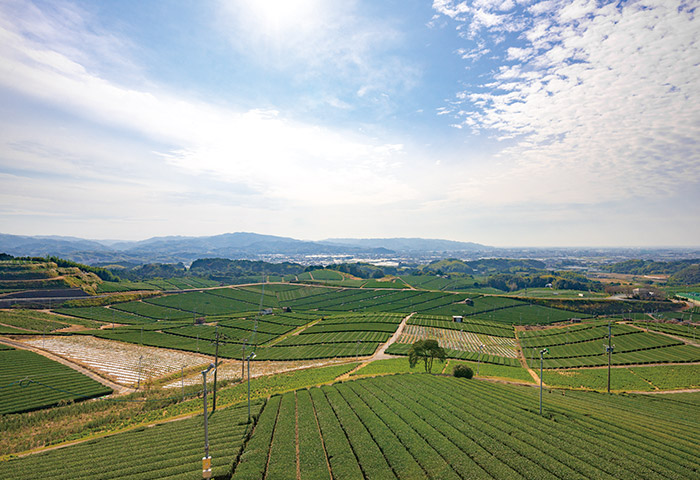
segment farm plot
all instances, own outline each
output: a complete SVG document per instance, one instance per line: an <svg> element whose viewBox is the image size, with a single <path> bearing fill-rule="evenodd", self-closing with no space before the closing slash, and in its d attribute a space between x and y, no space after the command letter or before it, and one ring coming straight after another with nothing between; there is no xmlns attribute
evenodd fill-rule
<svg viewBox="0 0 700 480"><path fill-rule="evenodd" d="M74 307L72 308L66 308L54 309L53 311L60 314L89 320L107 323L134 324L147 323L153 321L149 318L146 318L123 311L112 308L100 307Z"/></svg>
<svg viewBox="0 0 700 480"><path fill-rule="evenodd" d="M453 294L456 303L446 305L423 310L419 313L448 316L457 315L473 315L485 312L489 312L506 308L525 305L523 302L509 298L494 296L484 296L470 297L468 302L466 296L461 294Z"/></svg>
<svg viewBox="0 0 700 480"><path fill-rule="evenodd" d="M315 286L292 284L266 284L265 291L276 295L281 305L289 305L294 301L306 297L322 294L328 292L330 288ZM256 287L242 287L251 289L258 288Z"/></svg>
<svg viewBox="0 0 700 480"><path fill-rule="evenodd" d="M221 343L253 343L257 345L265 343L279 336L279 333L271 333L263 331L263 327L259 327L253 339L253 325L251 322L250 329L245 329L233 327L225 327L223 326L218 329ZM164 330L162 331L168 334L191 338L196 338L202 341L211 342L215 341L217 328L214 326L206 325L194 326L190 325L181 327ZM283 327L288 331L293 327ZM270 324L276 327L278 326L274 324Z"/></svg>
<svg viewBox="0 0 700 480"><path fill-rule="evenodd" d="M208 290L204 293L211 295L219 296L241 302L249 305L246 309L250 311L257 311L261 308L261 299L263 308L269 307L274 308L280 307L276 296L268 294L262 294L261 291L256 292L254 291L241 288L222 288L220 289Z"/></svg>
<svg viewBox="0 0 700 480"><path fill-rule="evenodd" d="M634 332L626 332L620 335L613 334L612 341L615 346L614 352L620 353L659 348L677 345L682 345L682 342L665 336L648 333L637 330ZM548 358L565 358L597 355L605 351L604 344L607 344L607 337L600 337L568 344L553 345L548 347ZM531 347L523 345L524 350Z"/></svg>
<svg viewBox="0 0 700 480"><path fill-rule="evenodd" d="M110 394L112 389L64 365L30 351L10 349L0 349L0 415L24 412L53 406L63 402L83 400Z"/></svg>
<svg viewBox="0 0 700 480"><path fill-rule="evenodd" d="M211 295L203 292L189 292L178 294L146 299L146 302L151 304L180 310L201 316L214 315L222 315L231 313L251 311L251 306L255 311L257 308L248 303L215 295Z"/></svg>
<svg viewBox="0 0 700 480"><path fill-rule="evenodd" d="M607 326L608 322L594 321L589 320L584 323L580 323L568 325L564 327L556 326L538 327L534 327L527 325L523 327L525 329L520 331L519 336L522 339L528 339L532 337L544 337L552 335L559 335L590 329L604 324ZM611 319L611 321L615 322L620 319Z"/></svg>
<svg viewBox="0 0 700 480"><path fill-rule="evenodd" d="M363 342L340 343L316 344L297 346L279 346L263 347L256 349L256 360L305 360L327 358L352 357L367 356L373 354L380 344L379 343Z"/></svg>
<svg viewBox="0 0 700 480"><path fill-rule="evenodd" d="M323 318L323 325L368 322L373 323L390 323L399 324L404 317L404 314L390 313L371 313L367 314L345 313L347 314L334 315Z"/></svg>
<svg viewBox="0 0 700 480"><path fill-rule="evenodd" d="M218 325L236 328L249 329L253 330L256 320L259 326L266 325L269 331L276 327L280 329L279 331L283 333L290 329L305 325L319 318L318 314L305 316L302 314L275 314L273 315L266 315L262 316L248 315L236 318L226 317L209 317L208 320L212 321L216 321Z"/></svg>
<svg viewBox="0 0 700 480"><path fill-rule="evenodd" d="M566 479L613 478L694 478L700 465L696 453L698 412L695 403L676 403L671 399L629 398L621 397L600 399L583 392L572 392L566 396L548 393L546 401L547 416L537 415L537 390L529 388L424 375L420 374L370 378L293 392L271 398L261 415L250 440L234 470L233 480L268 478L395 478L402 479L519 478ZM659 434L665 431L675 432L672 436Z"/></svg>
<svg viewBox="0 0 700 480"><path fill-rule="evenodd" d="M368 321L360 322L330 323L326 325L325 321L322 321L304 330L302 334L326 333L337 332L352 332L361 331L394 333L398 327L399 323L377 322Z"/></svg>
<svg viewBox="0 0 700 480"><path fill-rule="evenodd" d="M391 337L392 333L367 331L345 331L343 332L319 333L292 335L288 337L276 344L278 346L308 345L317 344L357 342L385 343Z"/></svg>
<svg viewBox="0 0 700 480"><path fill-rule="evenodd" d="M421 326L464 331L493 336L507 337L514 338L514 331L512 327L504 325L498 322L492 322L474 317L464 317L462 322L454 322L450 317L430 315L418 314L411 317L407 323L410 325L417 325Z"/></svg>
<svg viewBox="0 0 700 480"><path fill-rule="evenodd" d="M133 430L73 446L0 463L0 478L37 478L58 480L103 479L121 479L136 480L156 478L162 480L201 479L202 438L203 420L201 415L194 418ZM247 403L235 407L217 411L209 417L209 437L213 476L218 479L230 473L234 462L242 448L249 429L247 422ZM252 414L257 416L263 404L259 399L251 403Z"/></svg>
<svg viewBox="0 0 700 480"><path fill-rule="evenodd" d="M312 310L349 311L367 299L374 300L391 294L392 292L359 289L358 288L340 290L334 289L325 289L322 293L308 296L297 299L289 305L296 310Z"/></svg>
<svg viewBox="0 0 700 480"><path fill-rule="evenodd" d="M214 356L215 352L215 345L211 340L195 336L193 337L173 334L168 332L143 330L143 331L132 329L121 328L113 330L103 330L91 332L89 334L99 338L138 345L142 345L154 347L158 347ZM223 358L240 358L241 354L241 348L238 344L222 342L219 347L219 356ZM242 331L241 335L248 335L247 331Z"/></svg>
<svg viewBox="0 0 700 480"><path fill-rule="evenodd" d="M225 327L238 328L245 330L254 330L256 322L258 331L279 335L286 333L293 329L302 325L306 325L311 320L302 320L295 318L286 318L275 315L264 315L257 317L248 316L237 318L229 318L222 320L210 317L209 320L216 320L218 325Z"/></svg>
<svg viewBox="0 0 700 480"><path fill-rule="evenodd" d="M408 291L404 292L397 292L393 297L389 303L381 303L386 307L380 307L380 309L388 311L405 312L424 311L453 304L459 302L464 301L467 297L464 295L438 292L416 291Z"/></svg>
<svg viewBox="0 0 700 480"><path fill-rule="evenodd" d="M650 330L687 338L692 339L700 339L700 336L697 336L697 326L690 324L685 325L668 323L652 322L635 322L634 325Z"/></svg>
<svg viewBox="0 0 700 480"><path fill-rule="evenodd" d="M33 310L26 310L0 310L0 324L21 329L37 332L49 332L64 328L68 326L68 324L60 322L60 317L42 312Z"/></svg>
<svg viewBox="0 0 700 480"><path fill-rule="evenodd" d="M173 308L165 307L141 301L134 301L125 303L111 305L110 310L116 310L129 313L137 316L142 317L146 320L176 320L192 318L194 314Z"/></svg>
<svg viewBox="0 0 700 480"><path fill-rule="evenodd" d="M132 345L96 338L84 336L68 336L29 340L24 342L42 348L55 354L84 365L121 384L130 385L137 383L139 377L142 381L152 378L156 378L181 369L181 368L210 363L210 358L197 355L171 351L155 348Z"/></svg>
<svg viewBox="0 0 700 480"><path fill-rule="evenodd" d="M613 365L624 365L666 363L683 363L700 361L700 348L688 345L677 343L670 338L659 340L660 336L649 333L640 332L636 334L628 334L612 339L615 347L611 360ZM598 340L576 344L554 347L549 350L559 357L544 356L544 368L568 368L602 366L608 364L608 356L604 353L607 340ZM540 367L539 348L527 348L522 351L531 367Z"/></svg>
<svg viewBox="0 0 700 480"><path fill-rule="evenodd" d="M665 366L629 367L630 371L650 383L655 387L662 390L672 390L679 389L700 388L700 365L669 365Z"/></svg>
<svg viewBox="0 0 700 480"><path fill-rule="evenodd" d="M419 340L430 339L436 339L440 346L447 349L479 353L479 346L484 345L482 352L489 355L512 358L517 358L517 347L514 339L505 337L499 337L454 330L431 327L427 327L416 325L406 325L396 343L411 344Z"/></svg>
<svg viewBox="0 0 700 480"><path fill-rule="evenodd" d="M566 321L572 318L583 318L587 316L580 313L537 305L521 305L508 308L499 309L488 313L486 317L494 321L515 325L520 324L524 325L529 324L549 324L557 322ZM480 316L484 317L482 313Z"/></svg>
<svg viewBox="0 0 700 480"><path fill-rule="evenodd" d="M409 313L415 311L419 311L431 308L437 305L443 306L462 299L464 297L458 297L453 294L434 292L409 290L407 291L395 291L388 295L373 301L366 301L353 309L357 311L380 311Z"/></svg>
<svg viewBox="0 0 700 480"><path fill-rule="evenodd" d="M519 337L523 348L537 348L569 345L603 339L607 340L608 334L608 325L591 325L584 328L575 328L570 327L528 332L520 332ZM615 337L623 335L640 333L640 330L633 327L622 324L616 324L612 326L612 330Z"/></svg>
<svg viewBox="0 0 700 480"><path fill-rule="evenodd" d="M312 280L325 281L340 281L345 278L342 273L334 270L321 269L323 270L314 270L308 273L312 276Z"/></svg>

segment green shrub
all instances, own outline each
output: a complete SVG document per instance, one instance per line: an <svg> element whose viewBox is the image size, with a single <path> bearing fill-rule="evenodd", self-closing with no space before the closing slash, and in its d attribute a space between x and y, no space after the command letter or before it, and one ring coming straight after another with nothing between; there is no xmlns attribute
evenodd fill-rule
<svg viewBox="0 0 700 480"><path fill-rule="evenodd" d="M466 365L461 364L459 365L455 365L454 369L453 370L453 376L458 377L470 379L473 377L474 373L472 369Z"/></svg>

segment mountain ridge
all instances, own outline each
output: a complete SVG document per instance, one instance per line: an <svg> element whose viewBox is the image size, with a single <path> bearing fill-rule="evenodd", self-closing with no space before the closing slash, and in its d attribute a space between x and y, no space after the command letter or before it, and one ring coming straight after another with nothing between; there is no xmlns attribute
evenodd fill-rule
<svg viewBox="0 0 700 480"><path fill-rule="evenodd" d="M473 243L443 240L411 238L371 239L334 239L323 241L300 240L289 237L266 235L249 232L235 232L209 236L174 236L154 237L138 241L106 240L104 244L97 240L92 240L75 237L49 236L28 236L0 234L0 251L15 256L42 256L55 255L88 264L101 264L113 262L139 262L143 263L158 262L168 263L177 262L190 262L200 258L217 257L236 259L253 259L265 255L390 255L399 252L446 252L486 250L493 248Z"/></svg>

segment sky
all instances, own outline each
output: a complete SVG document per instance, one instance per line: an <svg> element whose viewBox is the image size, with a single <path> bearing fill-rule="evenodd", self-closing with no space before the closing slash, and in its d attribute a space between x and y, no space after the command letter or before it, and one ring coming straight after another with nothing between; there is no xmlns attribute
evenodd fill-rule
<svg viewBox="0 0 700 480"><path fill-rule="evenodd" d="M700 1L363 0L51 1L1 0L0 5L0 233L133 240L166 235L200 236L242 231L306 239L392 237L442 238L500 246L700 246Z"/></svg>

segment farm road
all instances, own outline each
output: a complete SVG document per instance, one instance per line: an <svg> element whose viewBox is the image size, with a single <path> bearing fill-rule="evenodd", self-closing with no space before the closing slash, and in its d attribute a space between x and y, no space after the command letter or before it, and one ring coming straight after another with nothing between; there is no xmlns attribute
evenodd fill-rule
<svg viewBox="0 0 700 480"><path fill-rule="evenodd" d="M413 312L402 319L402 320L394 334L390 337L388 341L381 345L372 356L366 359L357 367L351 371L337 378L336 381L343 380L350 378L350 375L364 366L373 361L378 360L395 358L397 357L385 353L389 345L395 343L403 332L407 321L417 312Z"/></svg>
<svg viewBox="0 0 700 480"><path fill-rule="evenodd" d="M136 390L113 382L80 365L70 361L64 358L46 351L40 348L2 337L0 337L0 343L24 350L28 350L60 363L69 367L108 387L113 389L116 395L122 395L134 392Z"/></svg>

